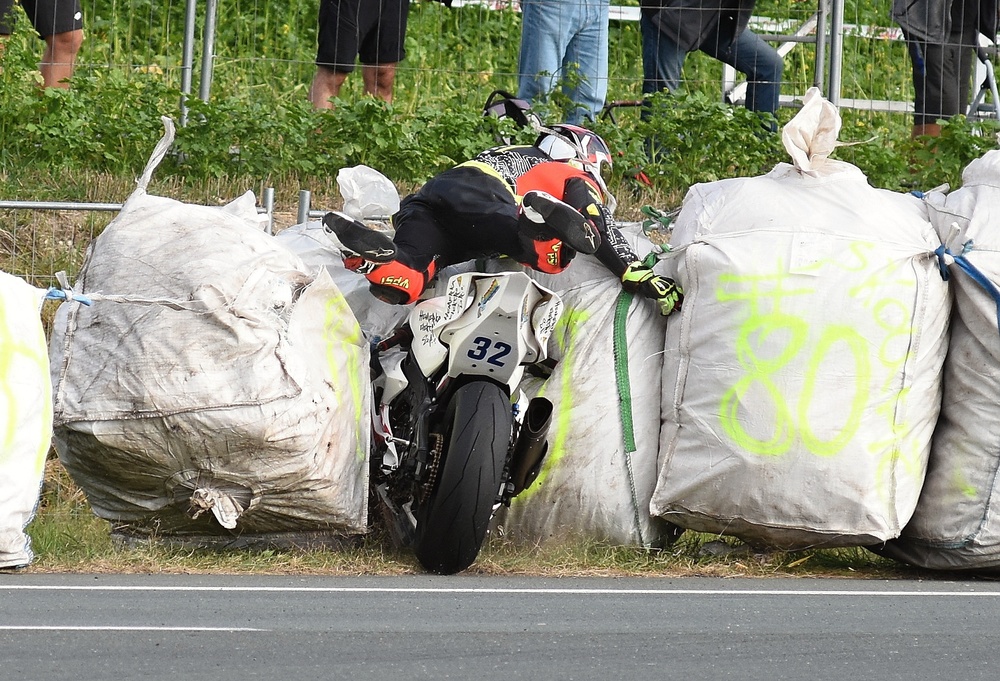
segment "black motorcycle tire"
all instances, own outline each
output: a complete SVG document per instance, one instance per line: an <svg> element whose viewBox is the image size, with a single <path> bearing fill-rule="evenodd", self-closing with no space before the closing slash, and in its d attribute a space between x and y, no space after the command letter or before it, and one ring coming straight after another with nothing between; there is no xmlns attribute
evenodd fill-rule
<svg viewBox="0 0 1000 681"><path fill-rule="evenodd" d="M450 404L450 441L444 451L437 484L429 497L416 511L417 524L414 551L419 562L428 571L439 574L453 574L464 570L474 562L486 538L494 506L497 500L511 437L512 423L510 400L501 386L489 381L473 381L460 386L456 391Z"/></svg>

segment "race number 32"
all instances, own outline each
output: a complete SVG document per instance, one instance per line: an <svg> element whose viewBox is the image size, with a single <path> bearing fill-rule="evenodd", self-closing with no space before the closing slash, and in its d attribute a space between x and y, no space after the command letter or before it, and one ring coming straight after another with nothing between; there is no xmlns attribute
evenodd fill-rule
<svg viewBox="0 0 1000 681"><path fill-rule="evenodd" d="M467 355L471 360L481 361L485 359L488 363L498 367L503 367L505 364L504 358L511 352L512 347L508 344L502 341L492 341L490 338L479 336L472 341L476 346L468 351Z"/></svg>

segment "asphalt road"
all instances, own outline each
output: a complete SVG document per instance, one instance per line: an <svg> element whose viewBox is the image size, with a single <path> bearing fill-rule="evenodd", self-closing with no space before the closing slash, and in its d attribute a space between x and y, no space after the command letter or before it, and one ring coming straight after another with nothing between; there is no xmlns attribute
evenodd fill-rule
<svg viewBox="0 0 1000 681"><path fill-rule="evenodd" d="M689 681L723 679L956 680L1000 678L1000 584L989 582L940 582L780 579L567 579L411 576L368 578L0 574L0 680L29 681L134 679L144 681L283 679L682 679Z"/></svg>

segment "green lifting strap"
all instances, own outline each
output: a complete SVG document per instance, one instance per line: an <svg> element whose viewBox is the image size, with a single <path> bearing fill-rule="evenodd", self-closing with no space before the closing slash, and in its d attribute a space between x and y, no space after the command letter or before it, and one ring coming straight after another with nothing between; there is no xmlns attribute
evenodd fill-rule
<svg viewBox="0 0 1000 681"><path fill-rule="evenodd" d="M636 529L641 545L646 548L650 546L643 536L632 463L632 455L636 450L633 419L629 371L626 326L627 315L634 295L623 290L619 294L616 303L613 331L613 349L617 390L619 401L619 410L622 427L625 458L635 516Z"/></svg>

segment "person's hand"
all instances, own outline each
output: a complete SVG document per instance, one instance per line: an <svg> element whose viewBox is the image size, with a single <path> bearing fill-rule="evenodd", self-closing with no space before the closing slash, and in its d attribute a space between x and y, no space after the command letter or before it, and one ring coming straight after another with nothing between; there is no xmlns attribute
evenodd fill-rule
<svg viewBox="0 0 1000 681"><path fill-rule="evenodd" d="M683 293L680 287L670 278L655 274L652 269L638 261L629 265L622 277L623 288L656 301L661 313L665 316L680 309L683 301Z"/></svg>

